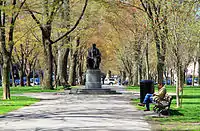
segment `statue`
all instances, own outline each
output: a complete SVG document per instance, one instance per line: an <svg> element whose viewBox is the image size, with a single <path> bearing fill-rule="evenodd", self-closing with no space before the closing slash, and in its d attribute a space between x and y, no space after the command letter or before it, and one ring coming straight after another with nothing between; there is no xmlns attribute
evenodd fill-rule
<svg viewBox="0 0 200 131"><path fill-rule="evenodd" d="M96 48L96 44L93 44L91 48L88 50L87 63L87 68L90 69L99 69L100 64L101 60L101 54L98 48Z"/></svg>

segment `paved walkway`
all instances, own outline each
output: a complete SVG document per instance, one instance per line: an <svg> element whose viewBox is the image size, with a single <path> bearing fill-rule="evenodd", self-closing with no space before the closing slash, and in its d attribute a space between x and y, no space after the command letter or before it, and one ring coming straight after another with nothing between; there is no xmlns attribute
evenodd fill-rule
<svg viewBox="0 0 200 131"><path fill-rule="evenodd" d="M25 94L32 97L41 98L41 101L35 104L20 109L16 111L11 112L4 116L0 116L0 130L9 131L134 131L138 130L143 131L152 129L151 127L144 119L141 111L137 111L135 107L131 105L130 100L133 96L132 94L114 95L70 95L66 93L43 93L35 94L37 93Z"/></svg>

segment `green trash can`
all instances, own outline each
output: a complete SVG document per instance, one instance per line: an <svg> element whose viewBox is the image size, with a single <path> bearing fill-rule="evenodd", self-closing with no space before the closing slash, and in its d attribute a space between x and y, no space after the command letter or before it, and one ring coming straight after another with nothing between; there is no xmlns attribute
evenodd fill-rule
<svg viewBox="0 0 200 131"><path fill-rule="evenodd" d="M150 80L141 80L140 83L140 102L142 103L144 99L146 94L149 93L153 94L154 92L154 81Z"/></svg>

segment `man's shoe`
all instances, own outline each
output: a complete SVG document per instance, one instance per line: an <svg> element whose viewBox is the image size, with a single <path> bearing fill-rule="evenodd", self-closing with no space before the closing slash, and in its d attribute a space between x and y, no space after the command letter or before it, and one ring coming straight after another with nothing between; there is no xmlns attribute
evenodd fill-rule
<svg viewBox="0 0 200 131"><path fill-rule="evenodd" d="M145 109L144 111L151 111L149 109Z"/></svg>
<svg viewBox="0 0 200 131"><path fill-rule="evenodd" d="M143 103L138 103L139 106L145 106L145 104Z"/></svg>

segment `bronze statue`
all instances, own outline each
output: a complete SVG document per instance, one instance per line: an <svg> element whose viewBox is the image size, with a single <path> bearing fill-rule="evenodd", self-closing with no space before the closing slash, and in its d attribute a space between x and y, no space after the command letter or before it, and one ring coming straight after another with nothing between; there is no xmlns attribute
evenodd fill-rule
<svg viewBox="0 0 200 131"><path fill-rule="evenodd" d="M100 64L101 60L101 54L98 48L96 48L96 44L93 44L91 48L88 50L87 63L87 68L90 69L99 69Z"/></svg>

